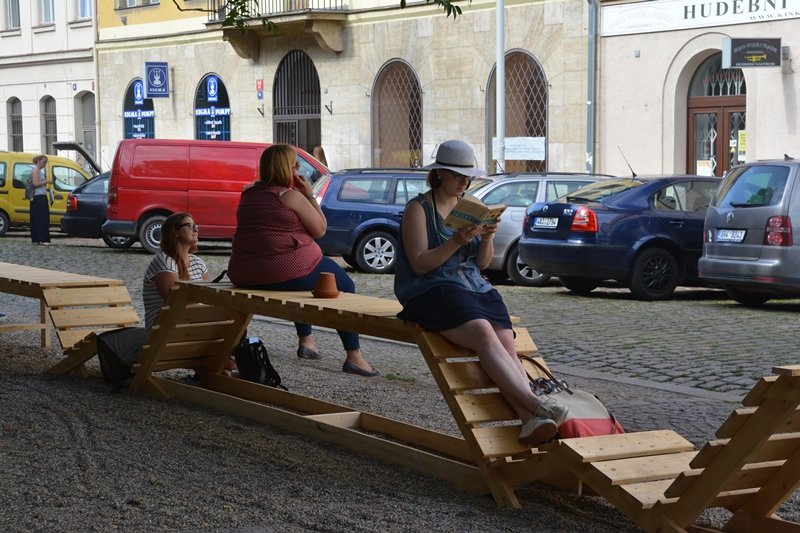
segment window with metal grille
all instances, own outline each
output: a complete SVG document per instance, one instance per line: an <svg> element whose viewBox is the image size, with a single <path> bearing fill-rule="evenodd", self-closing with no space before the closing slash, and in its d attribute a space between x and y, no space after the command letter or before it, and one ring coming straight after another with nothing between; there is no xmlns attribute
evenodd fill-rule
<svg viewBox="0 0 800 533"><path fill-rule="evenodd" d="M23 144L23 135L22 108L21 101L17 98L10 98L7 103L8 128L9 136L9 148L11 151L20 152L24 151Z"/></svg>
<svg viewBox="0 0 800 533"><path fill-rule="evenodd" d="M691 81L689 97L714 96L735 96L746 95L746 85L742 68L722 69L722 53L716 53L704 61L696 71Z"/></svg>
<svg viewBox="0 0 800 533"><path fill-rule="evenodd" d="M5 29L15 29L20 27L20 21L19 0L6 0L6 22Z"/></svg>
<svg viewBox="0 0 800 533"><path fill-rule="evenodd" d="M496 70L491 73L487 94L487 112L489 116L487 136L489 147L487 154L487 168L494 171L518 172L547 171L548 85L543 70L536 60L526 52L514 51L505 55L505 139L517 138L528 154L527 159L514 160L506 159L504 169L499 169L492 158L493 150L493 140L496 134Z"/></svg>
<svg viewBox="0 0 800 533"><path fill-rule="evenodd" d="M397 167L419 167L422 162L422 110L421 87L416 75L408 64L399 60L392 60L383 67L376 78L372 101L372 137L373 151L372 166Z"/></svg>
<svg viewBox="0 0 800 533"><path fill-rule="evenodd" d="M53 97L47 96L41 100L41 117L42 126L41 131L43 132L42 141L42 149L43 153L51 154L55 153L51 145L57 140L57 125L56 102Z"/></svg>
<svg viewBox="0 0 800 533"><path fill-rule="evenodd" d="M312 60L303 50L292 50L285 55L278 66L273 84L273 125L274 142L292 144L311 152L315 146L321 145L321 93L318 73Z"/></svg>

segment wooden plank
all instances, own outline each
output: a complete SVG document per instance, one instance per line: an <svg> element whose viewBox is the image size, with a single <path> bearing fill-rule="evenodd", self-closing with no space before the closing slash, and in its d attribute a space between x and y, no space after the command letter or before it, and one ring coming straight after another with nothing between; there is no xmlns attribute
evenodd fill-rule
<svg viewBox="0 0 800 533"><path fill-rule="evenodd" d="M356 429L361 429L361 423L360 425L361 416L360 412L351 412L322 414L314 415L307 415L305 418L318 421L328 425L345 428Z"/></svg>
<svg viewBox="0 0 800 533"><path fill-rule="evenodd" d="M474 424L498 421L507 421L518 420L518 416L505 399L498 393L489 393L485 394L457 394L455 398L463 413L467 423Z"/></svg>
<svg viewBox="0 0 800 533"><path fill-rule="evenodd" d="M800 432L782 433L771 435L766 442L752 452L747 459L750 462L763 462L775 460L787 459L800 449ZM707 442L692 462L691 468L703 468L712 462L717 455L729 441L729 439L721 439Z"/></svg>
<svg viewBox="0 0 800 533"><path fill-rule="evenodd" d="M472 432L481 450L483 457L488 458L493 458L513 456L517 456L530 453L531 447L519 441L518 439L520 428L519 424L514 426L482 427L473 429Z"/></svg>
<svg viewBox="0 0 800 533"><path fill-rule="evenodd" d="M213 340L203 340L164 344L158 352L158 357L153 361L157 363L177 358L185 359L213 357L218 355L223 344L223 339L215 339ZM230 357L230 352L225 355Z"/></svg>
<svg viewBox="0 0 800 533"><path fill-rule="evenodd" d="M800 485L800 449L786 460L776 474L763 484L758 493L748 500L741 509L747 512L767 516L772 515Z"/></svg>
<svg viewBox="0 0 800 533"><path fill-rule="evenodd" d="M537 352L538 348L532 338L527 328L521 327L514 327L515 338L514 341L515 349L518 354L525 355L531 355Z"/></svg>
<svg viewBox="0 0 800 533"><path fill-rule="evenodd" d="M117 324L110 327L99 327L75 329L63 330L58 330L57 335L61 344L62 348L66 351L76 348L78 344L90 334L93 333L97 334L115 329L117 329ZM130 324L132 325L139 325L138 324Z"/></svg>
<svg viewBox="0 0 800 533"><path fill-rule="evenodd" d="M70 306L92 306L103 305L107 306L120 305L131 305L131 298L127 288L123 285L112 285L110 286L103 286L74 288L56 287L45 289L42 292L45 300L49 307L54 308L58 308Z"/></svg>
<svg viewBox="0 0 800 533"><path fill-rule="evenodd" d="M783 376L792 377L800 377L800 365L783 365L777 366L772 369L773 373Z"/></svg>
<svg viewBox="0 0 800 533"><path fill-rule="evenodd" d="M666 489L671 484L672 480L659 480L654 481L622 485L620 488L624 493L630 496L634 501L639 503L642 509L650 509L662 498Z"/></svg>
<svg viewBox="0 0 800 533"><path fill-rule="evenodd" d="M605 461L595 461L591 465L598 470L600 480L612 486L660 480L674 480L680 473L689 469L689 463L697 452L681 452L654 456L636 457Z"/></svg>
<svg viewBox="0 0 800 533"><path fill-rule="evenodd" d="M715 433L716 437L720 439L730 438L737 434L746 423L753 417L756 412L756 408L752 407L736 409L725 421ZM796 410L787 416L775 430L774 433L790 433L800 431L800 410Z"/></svg>
<svg viewBox="0 0 800 533"><path fill-rule="evenodd" d="M752 389L747 394L741 403L745 407L757 407L762 401L764 397L764 394L778 378L778 376L765 376L758 380Z"/></svg>
<svg viewBox="0 0 800 533"><path fill-rule="evenodd" d="M537 366L526 358L521 358L521 362L528 375L533 378L543 377L547 378L548 376ZM542 357L538 357L533 358L541 365L545 368L549 370L549 368Z"/></svg>
<svg viewBox="0 0 800 533"><path fill-rule="evenodd" d="M559 452L564 454L565 458L583 463L646 456L693 451L693 444L672 430L655 430L649 431L572 439L563 439L554 444L546 445L543 449L548 450L558 446Z"/></svg>
<svg viewBox="0 0 800 533"><path fill-rule="evenodd" d="M771 398L765 400L754 414L748 417L747 423L733 436L728 444L718 454L714 461L689 485L683 490L676 484L676 488L667 490L667 496L680 496L679 500L669 509L668 514L678 524L691 524L727 483L747 461L747 457L772 434L785 428L787 419L796 418L796 403ZM772 385L782 387L784 380L791 382L794 378L782 377Z"/></svg>
<svg viewBox="0 0 800 533"><path fill-rule="evenodd" d="M402 466L421 473L443 479L463 490L481 493L485 493L488 489L478 469L471 465L410 447L406 445L348 429L329 425L288 411L266 405L168 380L152 377L153 384L159 386L170 397L261 422L291 432L334 444L353 451L359 454Z"/></svg>
<svg viewBox="0 0 800 533"><path fill-rule="evenodd" d="M451 358L455 358L476 357L475 352L466 348L457 345L451 342L444 337L438 334L433 334L429 336L429 343L435 360L441 360Z"/></svg>
<svg viewBox="0 0 800 533"><path fill-rule="evenodd" d="M439 363L439 367L445 382L439 386L445 386L447 391L456 392L461 392L470 390L489 389L496 389L495 384L483 370L479 362L475 361L470 362L450 363Z"/></svg>
<svg viewBox="0 0 800 533"><path fill-rule="evenodd" d="M783 461L770 461L772 462L748 464L732 472L721 485L718 491L723 492L754 488L758 489L768 479L777 472L782 465ZM675 479L673 484L666 492L666 497L678 497L702 476L704 469L694 469L683 472Z"/></svg>
<svg viewBox="0 0 800 533"><path fill-rule="evenodd" d="M166 342L171 343L207 340L222 341L229 332L234 321L229 321L225 322L212 322L184 324L180 324L173 328L168 334Z"/></svg>
<svg viewBox="0 0 800 533"><path fill-rule="evenodd" d="M78 341L70 348L64 350L65 357L55 365L48 369L47 372L53 374L65 374L79 369L83 367L84 363L93 357L97 354L96 333L92 332L82 339Z"/></svg>
<svg viewBox="0 0 800 533"><path fill-rule="evenodd" d="M50 315L56 328L61 329L76 328L92 326L116 326L121 327L125 325L136 324L140 323L135 307L106 307L55 309L50 309Z"/></svg>

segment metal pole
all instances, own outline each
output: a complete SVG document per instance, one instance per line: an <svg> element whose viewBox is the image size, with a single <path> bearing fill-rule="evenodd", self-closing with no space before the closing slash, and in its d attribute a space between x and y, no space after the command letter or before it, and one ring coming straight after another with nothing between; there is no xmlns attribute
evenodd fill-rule
<svg viewBox="0 0 800 533"><path fill-rule="evenodd" d="M588 73L587 92L587 119L586 142L586 171L590 173L594 173L594 144L595 90L596 52L597 0L588 0L589 5L588 24L588 62L587 69Z"/></svg>
<svg viewBox="0 0 800 533"><path fill-rule="evenodd" d="M505 171L505 58L504 35L504 0L496 0L496 77L495 81L496 95L496 145L494 147L498 156L496 159L498 171Z"/></svg>

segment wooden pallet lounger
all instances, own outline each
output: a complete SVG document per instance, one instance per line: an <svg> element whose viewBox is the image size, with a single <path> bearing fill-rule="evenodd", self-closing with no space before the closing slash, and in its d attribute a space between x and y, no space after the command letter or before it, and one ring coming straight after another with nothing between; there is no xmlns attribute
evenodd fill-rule
<svg viewBox="0 0 800 533"><path fill-rule="evenodd" d="M443 478L462 489L491 493L499 505L519 507L514 487L536 480L576 488L582 483L606 498L645 529L656 531L686 531L705 507L722 506L736 511L726 531L799 531L799 524L780 521L772 514L795 489L800 478L800 414L800 366L775 368L779 376L762 379L716 434L718 438L696 453L691 443L673 431L661 430L553 442L537 450L518 442L519 421L482 370L474 355L436 335L394 317L400 307L396 301L343 293L338 299L313 299L309 293L243 290L227 284L184 283L174 287L140 356L132 387L231 412ZM224 376L221 369L254 314L304 322L418 344L462 433L459 438L373 414ZM173 368L195 368L201 377L201 387L163 379L153 373ZM534 354L537 348L525 329L516 329L519 353Z"/></svg>
<svg viewBox="0 0 800 533"><path fill-rule="evenodd" d="M123 281L38 268L8 263L0 263L0 291L40 299L40 322L31 324L0 325L0 332L36 329L41 330L41 347L50 347L50 318L62 348L67 358L52 368L50 372L61 373L63 368L78 369L82 366L69 363L72 357L79 359L81 363L96 354L95 334L107 330L139 324L139 319Z"/></svg>

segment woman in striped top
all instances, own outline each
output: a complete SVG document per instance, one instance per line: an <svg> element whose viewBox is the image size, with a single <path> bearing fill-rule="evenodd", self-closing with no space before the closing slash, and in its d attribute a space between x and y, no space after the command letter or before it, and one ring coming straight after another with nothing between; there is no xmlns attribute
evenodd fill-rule
<svg viewBox="0 0 800 533"><path fill-rule="evenodd" d="M149 331L152 327L158 314L166 299L172 285L178 280L208 280L208 270L204 262L196 255L199 229L189 213L181 212L169 216L161 226L161 234L160 251L155 254L147 268L143 280L143 297L145 309L145 327Z"/></svg>

